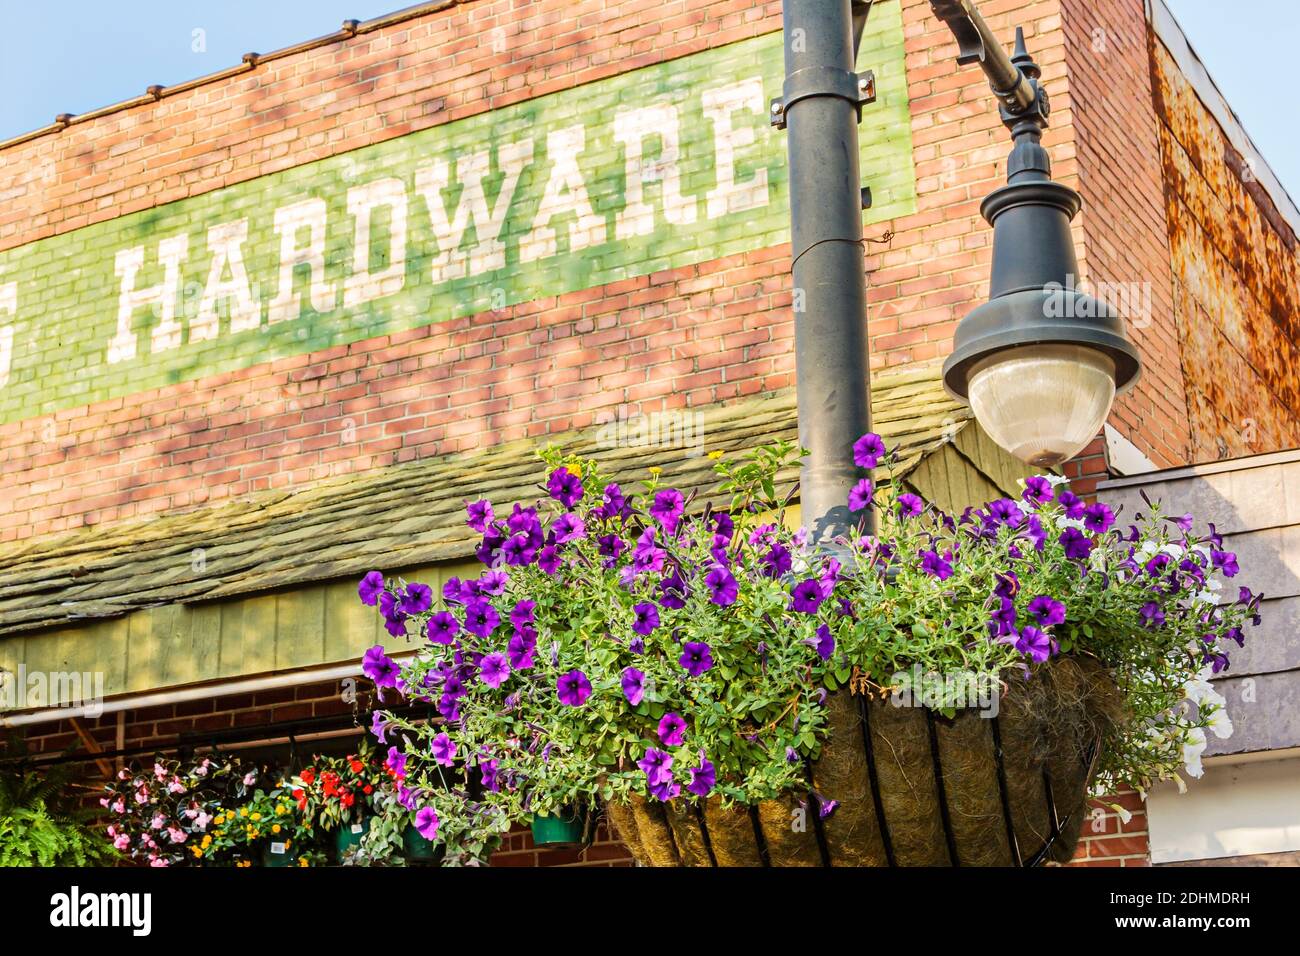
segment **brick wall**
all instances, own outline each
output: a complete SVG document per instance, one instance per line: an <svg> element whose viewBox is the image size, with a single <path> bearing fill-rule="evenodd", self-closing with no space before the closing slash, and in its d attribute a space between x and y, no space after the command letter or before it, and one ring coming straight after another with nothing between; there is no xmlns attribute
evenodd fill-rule
<svg viewBox="0 0 1300 956"><path fill-rule="evenodd" d="M1117 402L1110 421L1160 467L1182 464L1189 460L1188 421L1174 311L1169 249L1166 237L1163 176L1149 66L1148 29L1143 0L1062 0L1062 18L1078 166L1078 188L1085 202L1079 219L1083 236L1079 243L1081 278L1095 287L1107 283L1117 288L1107 297L1117 301L1128 293L1146 314L1128 321L1128 330L1141 354L1143 369L1139 384Z"/></svg>
<svg viewBox="0 0 1300 956"><path fill-rule="evenodd" d="M476 445L580 427L602 410L652 411L719 401L791 384L793 367L786 246L776 246L327 349L0 426L0 457L8 492L0 502L0 541L176 509ZM511 5L473 1L270 62L237 76L72 126L4 149L0 193L14 197L0 217L0 246L13 247L150 206L187 197L649 64L778 29L780 4L749 5L730 0L685 0L659 7L652 23L640 5L547 0ZM955 68L955 44L923 0L903 0L902 13L917 194L915 213L869 227L870 339L876 369L946 355L957 320L988 294L989 231L977 212L982 197L1002 182L1008 143L979 70ZM1058 179L1079 185L1066 44L1058 0L985 4L989 23L1003 35L1023 24L1056 106L1048 137ZM493 49L503 35L508 54Z"/></svg>

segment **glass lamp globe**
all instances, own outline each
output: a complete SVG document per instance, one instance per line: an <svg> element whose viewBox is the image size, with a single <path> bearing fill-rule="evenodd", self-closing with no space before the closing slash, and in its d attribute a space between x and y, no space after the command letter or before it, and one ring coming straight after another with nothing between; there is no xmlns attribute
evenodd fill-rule
<svg viewBox="0 0 1300 956"><path fill-rule="evenodd" d="M1062 343L1047 343L1008 348L991 354L971 366L967 382L969 403L979 423L996 443L1026 463L1041 467L1053 467L1071 459L1086 447L1103 427L1116 393L1116 363L1107 353L1086 346Z"/></svg>

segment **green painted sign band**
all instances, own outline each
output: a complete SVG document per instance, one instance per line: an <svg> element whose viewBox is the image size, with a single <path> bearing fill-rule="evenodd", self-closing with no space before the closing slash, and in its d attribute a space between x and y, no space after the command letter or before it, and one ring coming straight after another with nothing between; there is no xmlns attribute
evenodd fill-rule
<svg viewBox="0 0 1300 956"><path fill-rule="evenodd" d="M0 252L0 422L15 421L325 348L782 243L789 238L784 135L769 126L768 105L783 83L782 33L773 33L468 118ZM878 101L863 111L861 168L875 202L866 219L877 222L915 211L915 189L899 4L873 10L859 62L876 73Z"/></svg>

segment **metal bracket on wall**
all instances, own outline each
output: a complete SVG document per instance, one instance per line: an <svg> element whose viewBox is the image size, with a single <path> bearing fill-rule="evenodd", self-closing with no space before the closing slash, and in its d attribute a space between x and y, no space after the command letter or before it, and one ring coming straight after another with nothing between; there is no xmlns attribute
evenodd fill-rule
<svg viewBox="0 0 1300 956"><path fill-rule="evenodd" d="M861 107L873 103L876 98L876 84L874 72L869 70L862 73L855 73L823 67L814 67L795 72L787 79L783 97L772 99L770 108L771 126L783 130L787 127L786 116L788 109L800 100L816 96L833 96L844 99L853 104L858 110L859 122L861 118Z"/></svg>

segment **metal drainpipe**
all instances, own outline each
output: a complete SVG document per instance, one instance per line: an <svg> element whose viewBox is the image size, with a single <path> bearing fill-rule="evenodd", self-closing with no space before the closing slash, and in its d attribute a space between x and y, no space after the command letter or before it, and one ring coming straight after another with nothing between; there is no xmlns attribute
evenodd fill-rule
<svg viewBox="0 0 1300 956"><path fill-rule="evenodd" d="M798 420L799 441L810 452L802 466L800 491L803 522L818 543L848 532L854 523L846 505L849 491L864 474L853 463L851 445L870 428L869 377L864 250L861 213L865 200L860 178L857 126L862 105L872 100L875 86L869 75L856 75L854 13L862 24L869 4L844 0L785 0L783 8L786 76L783 98L772 105L773 123L788 130L788 163L791 212Z"/></svg>

